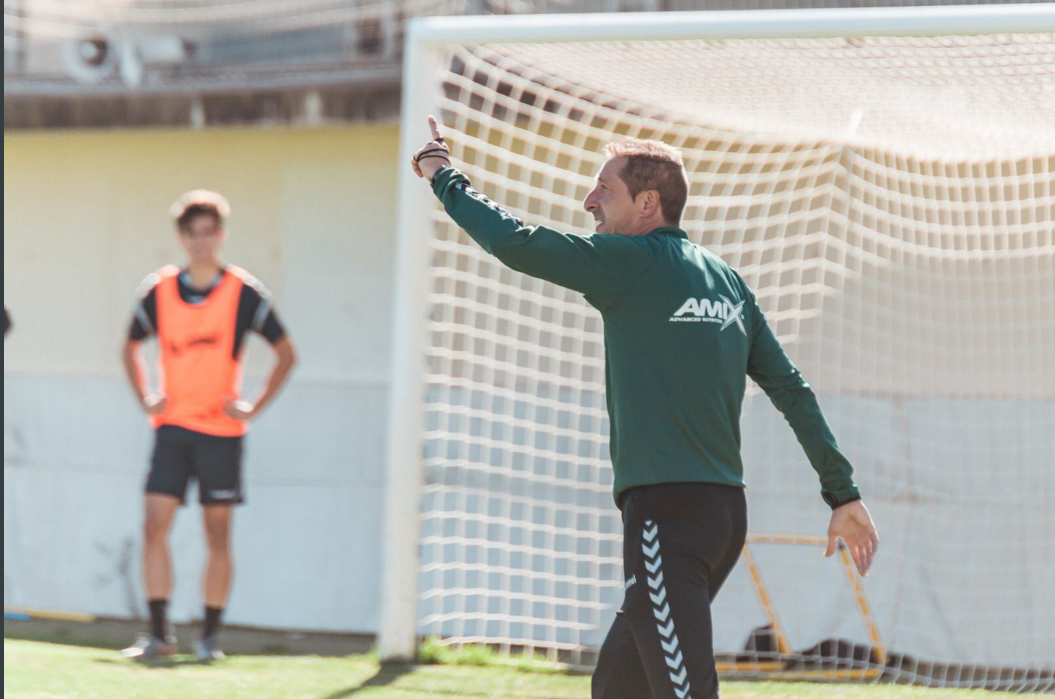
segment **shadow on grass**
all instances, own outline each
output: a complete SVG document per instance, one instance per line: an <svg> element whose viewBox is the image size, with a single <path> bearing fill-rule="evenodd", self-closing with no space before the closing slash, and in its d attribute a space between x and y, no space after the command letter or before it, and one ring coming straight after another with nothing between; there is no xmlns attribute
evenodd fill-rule
<svg viewBox="0 0 1055 699"><path fill-rule="evenodd" d="M313 655L330 657L367 654L371 648L373 639L361 634L339 634L287 631L225 625L223 631L224 650L240 655L282 656L289 655ZM78 647L117 650L126 647L145 626L144 620L99 618L89 623L43 619L15 620L5 619L4 630L5 639L52 643ZM200 632L200 624L175 624L176 635L183 639L194 637ZM185 643L181 650L187 652Z"/></svg>
<svg viewBox="0 0 1055 699"><path fill-rule="evenodd" d="M354 687L349 687L324 696L320 699L342 699L353 696L358 693L374 687L387 687L394 683L404 676L414 672L416 666L406 663L387 663L382 665L374 676Z"/></svg>
<svg viewBox="0 0 1055 699"><path fill-rule="evenodd" d="M188 658L184 659L170 658L131 659L119 658L94 658L93 662L100 664L111 665L133 665L145 667L152 669L175 669L187 666L208 666L214 663L210 660L200 660L196 658Z"/></svg>
<svg viewBox="0 0 1055 699"><path fill-rule="evenodd" d="M5 640L28 641L102 650L111 650L118 651L128 645L127 639L123 640L115 639L93 639L74 636L64 633L45 633L23 632L19 629L12 629L5 625L5 631L4 636Z"/></svg>

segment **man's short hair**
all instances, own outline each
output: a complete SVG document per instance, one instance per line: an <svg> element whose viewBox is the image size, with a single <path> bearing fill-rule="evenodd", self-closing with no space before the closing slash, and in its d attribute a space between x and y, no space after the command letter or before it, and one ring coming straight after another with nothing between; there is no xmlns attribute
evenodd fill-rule
<svg viewBox="0 0 1055 699"><path fill-rule="evenodd" d="M218 224L222 225L225 218L230 215L230 206L226 198L218 193L207 190L194 190L183 193L170 208L169 213L175 221L178 230L185 230L189 225L191 220L200 215L212 216Z"/></svg>
<svg viewBox="0 0 1055 699"><path fill-rule="evenodd" d="M626 163L619 176L627 186L631 197L635 198L641 191L656 190L659 194L661 212L666 223L675 226L679 226L688 196L688 179L680 150L657 140L627 139L606 145L602 153L609 158L621 157L626 159Z"/></svg>

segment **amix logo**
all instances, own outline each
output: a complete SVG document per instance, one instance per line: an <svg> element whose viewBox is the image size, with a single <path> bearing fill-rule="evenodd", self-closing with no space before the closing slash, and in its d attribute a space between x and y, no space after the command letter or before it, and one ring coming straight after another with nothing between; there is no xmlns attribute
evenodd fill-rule
<svg viewBox="0 0 1055 699"><path fill-rule="evenodd" d="M723 331L735 323L744 335L747 335L743 320L743 301L735 305L725 296L719 295L720 301L713 301L709 299L688 298L670 319L670 322L700 322L721 323L721 330Z"/></svg>

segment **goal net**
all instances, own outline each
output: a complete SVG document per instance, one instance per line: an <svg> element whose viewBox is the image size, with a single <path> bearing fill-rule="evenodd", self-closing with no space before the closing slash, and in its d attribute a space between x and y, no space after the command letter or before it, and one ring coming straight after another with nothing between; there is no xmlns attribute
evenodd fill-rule
<svg viewBox="0 0 1055 699"><path fill-rule="evenodd" d="M404 89L404 157L426 140L425 115L440 117L455 159L477 188L527 222L585 234L594 226L581 204L603 162L602 145L622 137L657 138L682 149L692 185L683 224L690 237L727 260L753 288L777 336L817 392L880 530L881 550L866 582L820 551L829 513L814 473L783 418L753 384L745 397L742 424L751 538L747 552L712 606L721 670L1036 690L1055 686L1055 220L1055 11L1037 6L684 14L489 20L429 20L411 29ZM408 174L401 184L400 274L389 474L383 654L398 655L415 633L450 643L480 643L590 666L623 596L620 517L612 502L601 317L578 294L507 269L473 243L442 211L424 183Z"/></svg>

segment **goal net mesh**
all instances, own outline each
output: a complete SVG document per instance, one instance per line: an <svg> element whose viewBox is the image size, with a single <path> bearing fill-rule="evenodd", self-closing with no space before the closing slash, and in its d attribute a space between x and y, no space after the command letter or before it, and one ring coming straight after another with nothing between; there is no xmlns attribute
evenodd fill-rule
<svg viewBox="0 0 1055 699"><path fill-rule="evenodd" d="M882 548L862 589L872 615L865 615L839 559L823 559L816 544L753 543L754 578L741 561L713 605L715 646L725 666L744 671L872 670L863 676L939 685L1051 690L1055 652L1055 157L1055 37L1047 34L905 38L613 42L447 46L436 54L433 96L456 162L479 190L527 222L578 233L592 233L593 221L581 205L603 161L602 145L622 137L660 139L683 150L691 184L683 228L739 271L755 292L778 338L813 385L881 530ZM422 513L419 632L452 643L487 643L503 649L538 651L580 666L592 663L623 596L620 516L612 502L601 317L578 294L509 270L481 250L436 206L429 235L432 259L428 288L426 481ZM743 443L751 533L767 535L824 535L828 517L816 476L781 416L753 383L743 403ZM768 612L759 601L760 585L772 602ZM776 643L775 616L787 646Z"/></svg>

